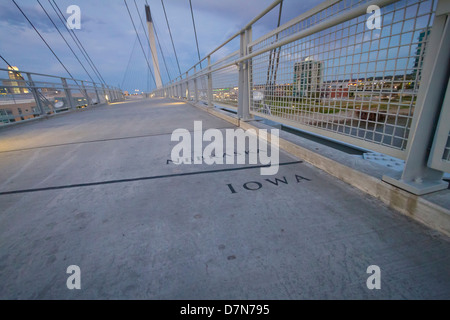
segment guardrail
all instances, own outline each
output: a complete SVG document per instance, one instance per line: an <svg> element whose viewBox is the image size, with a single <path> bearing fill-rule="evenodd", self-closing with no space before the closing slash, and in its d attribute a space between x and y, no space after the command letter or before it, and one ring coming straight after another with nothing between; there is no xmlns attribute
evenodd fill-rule
<svg viewBox="0 0 450 320"><path fill-rule="evenodd" d="M92 82L43 74L21 71L11 68L6 69L0 68L0 125L2 125L40 117L46 115L54 114L64 112L78 108L83 108L98 104L120 101L123 99L122 91L118 88Z"/></svg>
<svg viewBox="0 0 450 320"><path fill-rule="evenodd" d="M405 160L405 170L396 176L384 176L385 181L416 194L423 194L446 188L447 184L442 182L443 171L450 172L449 157L450 137L448 112L442 112L450 69L449 0L389 0L359 1L329 0L256 40L252 41L252 25L282 1L276 1L250 23L182 75L167 85L152 92L153 96L182 98L196 102L203 101L212 108L217 102L235 106L241 119L245 121L257 116ZM211 64L223 47L235 40L240 40L239 50ZM379 29L368 24L374 8L379 8ZM439 130L434 131L441 115ZM431 143L438 139L440 143L434 143L430 154Z"/></svg>

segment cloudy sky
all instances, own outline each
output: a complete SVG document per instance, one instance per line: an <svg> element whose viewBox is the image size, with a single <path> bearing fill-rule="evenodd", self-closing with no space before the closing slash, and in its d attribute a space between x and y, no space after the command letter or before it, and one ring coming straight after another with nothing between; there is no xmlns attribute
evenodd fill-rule
<svg viewBox="0 0 450 320"><path fill-rule="evenodd" d="M66 12L68 6L75 4L81 8L81 30L74 30L107 83L127 90L153 88L154 84L149 75L144 57L126 7L123 0L55 0L66 18L70 16ZM11 64L27 71L64 76L69 76L14 4L12 0L1 0L0 5L0 54ZM219 45L272 3L272 0L192 0L199 41L200 52L202 57ZM189 4L189 0L164 0L182 73L197 61L197 52ZM88 76L65 43L36 0L15 0L76 79L89 80ZM178 69L160 0L148 0L170 76L178 75ZM322 0L284 0L281 24L318 5ZM126 0L147 53L149 53L148 44L145 40L135 3L145 24L144 0ZM56 23L96 82L97 80L94 74L51 7L48 0L39 0ZM278 7L254 26L254 39L275 28L278 16ZM223 56L237 49L237 43L234 42L218 53L217 57ZM160 52L161 71L164 83L169 78ZM0 60L0 64L4 69L5 63Z"/></svg>

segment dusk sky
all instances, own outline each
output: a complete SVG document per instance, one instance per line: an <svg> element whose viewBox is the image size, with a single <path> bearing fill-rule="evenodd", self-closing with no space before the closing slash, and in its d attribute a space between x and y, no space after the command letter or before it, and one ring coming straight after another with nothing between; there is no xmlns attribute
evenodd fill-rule
<svg viewBox="0 0 450 320"><path fill-rule="evenodd" d="M55 0L67 19L66 7L75 4L81 8L81 30L74 30L107 83L128 90L138 89L146 90L149 77L145 60L123 0ZM3 0L0 4L0 53L8 62L21 70L63 76L69 76L11 0ZM192 0L199 42L200 53L203 57L240 29L260 12L272 3L272 0ZM189 4L189 0L164 0L182 73L197 61L197 52ZM33 0L15 0L76 79L89 80L89 78L37 2ZM179 74L160 0L147 0L151 8L153 18L159 37L171 78ZM318 5L322 1L306 0L284 0L281 24ZM254 40L276 27L278 15L278 7L254 26ZM98 81L55 13L47 0L40 0L95 80ZM148 55L148 43L145 38L135 5L134 0L126 0ZM236 41L225 48L216 57L224 56L237 49ZM145 24L144 0L135 0L141 16ZM159 57L163 82L167 81L168 76L161 56ZM153 80L150 80L150 90L154 87ZM1 61L2 68L7 66Z"/></svg>

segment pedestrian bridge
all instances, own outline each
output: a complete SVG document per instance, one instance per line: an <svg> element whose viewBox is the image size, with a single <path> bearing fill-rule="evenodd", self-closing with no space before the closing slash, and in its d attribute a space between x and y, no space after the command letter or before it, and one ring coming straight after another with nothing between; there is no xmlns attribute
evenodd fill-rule
<svg viewBox="0 0 450 320"><path fill-rule="evenodd" d="M416 196L391 186L377 178L378 165L362 158L285 132L281 134L280 169L276 176L260 176L260 165L176 165L170 162L172 149L171 134L176 128L194 130L194 121L203 121L203 131L212 127L219 130L267 126L256 121L241 122L230 113L198 107L179 100L157 98L132 100L73 111L39 120L2 128L0 134L0 299L317 299L450 299L450 242L444 225L449 206L449 189L426 196ZM66 269L71 265L78 265L81 271L81 290L68 290ZM372 265L379 266L381 271L381 289L369 290L366 284L369 275L366 270ZM363 176L377 186L379 199L362 191ZM336 178L346 170L351 170L354 181Z"/></svg>

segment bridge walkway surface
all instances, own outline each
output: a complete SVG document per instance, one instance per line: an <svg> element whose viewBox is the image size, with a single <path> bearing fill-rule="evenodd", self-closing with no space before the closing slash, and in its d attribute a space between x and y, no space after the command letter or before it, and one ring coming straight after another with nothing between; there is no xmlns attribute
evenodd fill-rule
<svg viewBox="0 0 450 320"><path fill-rule="evenodd" d="M450 243L449 238L389 208L380 201L299 159L280 150L280 171L274 176L261 176L259 165L176 165L170 162L172 149L171 134L176 128L194 129L194 121L203 121L203 129L237 129L232 124L185 103L166 99L130 101L97 107L0 130L0 299L435 299L450 299ZM69 265L78 265L81 271L81 290L69 290L65 284L69 276L66 272ZM377 265L381 270L381 289L369 290L366 284L368 278L367 267Z"/></svg>

